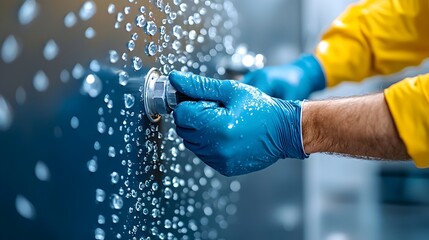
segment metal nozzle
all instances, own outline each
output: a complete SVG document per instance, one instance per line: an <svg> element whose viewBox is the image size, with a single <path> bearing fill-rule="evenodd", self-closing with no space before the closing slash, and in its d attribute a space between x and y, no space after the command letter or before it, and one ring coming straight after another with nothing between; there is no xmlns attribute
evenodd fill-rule
<svg viewBox="0 0 429 240"><path fill-rule="evenodd" d="M160 71L155 68L151 68L145 78L143 90L143 102L146 114L151 122L158 122L161 118L161 116L170 114L178 104L178 97L176 89L171 85L169 81L167 76L162 75Z"/></svg>

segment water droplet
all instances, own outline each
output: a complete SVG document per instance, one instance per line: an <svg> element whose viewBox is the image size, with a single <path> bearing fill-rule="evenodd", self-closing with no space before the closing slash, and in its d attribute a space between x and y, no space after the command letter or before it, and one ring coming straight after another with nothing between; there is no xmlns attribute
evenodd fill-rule
<svg viewBox="0 0 429 240"><path fill-rule="evenodd" d="M192 53L194 50L194 46L191 44L187 44L185 50L187 51L185 52Z"/></svg>
<svg viewBox="0 0 429 240"><path fill-rule="evenodd" d="M94 144L94 150L98 150L97 151L101 149L101 146L99 142L97 140Z"/></svg>
<svg viewBox="0 0 429 240"><path fill-rule="evenodd" d="M124 140L125 142L129 142L130 138L130 135L129 134L125 134L124 136Z"/></svg>
<svg viewBox="0 0 429 240"><path fill-rule="evenodd" d="M61 71L60 75L60 79L63 83L68 82L68 81L70 77L70 75L68 71L64 69L64 70Z"/></svg>
<svg viewBox="0 0 429 240"><path fill-rule="evenodd" d="M97 188L96 191L96 201L98 202L102 202L106 199L105 198L106 195L104 190Z"/></svg>
<svg viewBox="0 0 429 240"><path fill-rule="evenodd" d="M138 34L137 33L133 33L132 36L132 40L136 41L138 38Z"/></svg>
<svg viewBox="0 0 429 240"><path fill-rule="evenodd" d="M91 97L94 98L98 96L101 92L103 87L102 83L100 79L97 75L91 74L89 74L85 79L83 82L82 87L82 91L87 94Z"/></svg>
<svg viewBox="0 0 429 240"><path fill-rule="evenodd" d="M178 138L178 136L174 128L170 128L168 131L167 135L167 139L170 141L173 141Z"/></svg>
<svg viewBox="0 0 429 240"><path fill-rule="evenodd" d="M114 158L116 156L116 152L114 147L113 146L109 146L108 151L108 156Z"/></svg>
<svg viewBox="0 0 429 240"><path fill-rule="evenodd" d="M91 27L88 27L85 31L85 37L88 39L92 39L94 38L96 34L95 30Z"/></svg>
<svg viewBox="0 0 429 240"><path fill-rule="evenodd" d="M100 122L97 123L97 129L99 133L103 134L106 130L106 128L107 128L105 123L100 121Z"/></svg>
<svg viewBox="0 0 429 240"><path fill-rule="evenodd" d="M119 180L119 174L117 172L113 172L110 174L111 178L111 183L113 184L117 184Z"/></svg>
<svg viewBox="0 0 429 240"><path fill-rule="evenodd" d="M142 63L142 59L141 61L140 57L135 57L137 56L133 57L133 66L136 71L141 69L143 65Z"/></svg>
<svg viewBox="0 0 429 240"><path fill-rule="evenodd" d="M124 14L122 12L118 12L116 19L117 19L117 20L118 25L120 21L121 23L124 19Z"/></svg>
<svg viewBox="0 0 429 240"><path fill-rule="evenodd" d="M19 44L17 40L14 35L9 35L4 41L2 47L1 55L4 62L6 63L10 63L14 61L18 56L20 53L21 49Z"/></svg>
<svg viewBox="0 0 429 240"><path fill-rule="evenodd" d="M170 35L166 34L164 36L164 43L166 43L170 41Z"/></svg>
<svg viewBox="0 0 429 240"><path fill-rule="evenodd" d="M125 27L126 29L126 31L130 32L132 29L132 24L131 23L127 23Z"/></svg>
<svg viewBox="0 0 429 240"><path fill-rule="evenodd" d="M182 143L181 142L178 146L179 151L184 151L185 149L185 145Z"/></svg>
<svg viewBox="0 0 429 240"><path fill-rule="evenodd" d="M173 34L177 39L181 39L183 35L183 31L180 25L175 25L173 28Z"/></svg>
<svg viewBox="0 0 429 240"><path fill-rule="evenodd" d="M114 209L121 209L123 206L123 201L122 197L116 194L112 194L111 199L111 207Z"/></svg>
<svg viewBox="0 0 429 240"><path fill-rule="evenodd" d="M204 207L203 211L206 216L211 216L213 213L213 211L211 207L207 206L205 207Z"/></svg>
<svg viewBox="0 0 429 240"><path fill-rule="evenodd" d="M231 191L236 192L238 192L240 190L241 186L240 182L236 180L235 180L230 183L230 187Z"/></svg>
<svg viewBox="0 0 429 240"><path fill-rule="evenodd" d="M72 70L72 74L73 78L77 79L81 79L84 73L84 68L79 63L77 64L76 64Z"/></svg>
<svg viewBox="0 0 429 240"><path fill-rule="evenodd" d="M11 126L13 119L12 110L10 106L6 100L1 94L0 97L0 130L4 130L3 131L7 130Z"/></svg>
<svg viewBox="0 0 429 240"><path fill-rule="evenodd" d="M86 21L93 17L96 12L96 4L92 1L86 1L82 6L80 10L79 9L79 14L80 18L84 21Z"/></svg>
<svg viewBox="0 0 429 240"><path fill-rule="evenodd" d="M128 54L124 52L122 55L122 57L121 57L123 61L127 61L128 59Z"/></svg>
<svg viewBox="0 0 429 240"><path fill-rule="evenodd" d="M113 14L115 11L115 5L113 4L109 4L108 8L108 12L109 14Z"/></svg>
<svg viewBox="0 0 429 240"><path fill-rule="evenodd" d="M114 50L110 50L109 53L109 58L111 63L115 63L119 60L119 56L117 52Z"/></svg>
<svg viewBox="0 0 429 240"><path fill-rule="evenodd" d="M148 21L150 22L147 22L145 30L146 34L153 36L155 35L157 31L157 27L155 23L152 21Z"/></svg>
<svg viewBox="0 0 429 240"><path fill-rule="evenodd" d="M152 41L148 43L145 50L146 50L146 54L150 56L154 56L157 52L157 45L153 42Z"/></svg>
<svg viewBox="0 0 429 240"><path fill-rule="evenodd" d="M172 48L177 51L181 48L181 44L180 41L176 40L174 40L172 44Z"/></svg>
<svg viewBox="0 0 429 240"><path fill-rule="evenodd" d="M72 12L68 12L64 18L64 24L67 28L71 28L72 27L76 24L77 20L77 19L76 15Z"/></svg>
<svg viewBox="0 0 429 240"><path fill-rule="evenodd" d="M168 187L166 187L164 191L164 196L166 199L170 199L172 197L173 193L173 191Z"/></svg>
<svg viewBox="0 0 429 240"><path fill-rule="evenodd" d="M15 98L17 103L21 105L26 101L26 93L24 89L25 88L19 87L18 87L15 94Z"/></svg>
<svg viewBox="0 0 429 240"><path fill-rule="evenodd" d="M95 72L99 72L101 70L101 66L99 62L98 61L94 59L94 60L91 61L89 66L90 70L94 71Z"/></svg>
<svg viewBox="0 0 429 240"><path fill-rule="evenodd" d="M178 149L176 147L172 147L170 150L171 153L173 157L177 157L178 155Z"/></svg>
<svg viewBox="0 0 429 240"><path fill-rule="evenodd" d="M105 234L104 230L100 228L96 228L95 231L95 239L98 240L104 240L105 238Z"/></svg>
<svg viewBox="0 0 429 240"><path fill-rule="evenodd" d="M129 78L129 77L128 73L124 71L120 71L118 75L119 77L119 84L123 86L127 85Z"/></svg>
<svg viewBox="0 0 429 240"><path fill-rule="evenodd" d="M25 197L19 194L18 194L15 201L15 206L18 213L23 217L27 219L35 219L36 215L36 213L34 205Z"/></svg>
<svg viewBox="0 0 429 240"><path fill-rule="evenodd" d="M118 223L119 222L119 218L116 214L112 214L112 222L114 223Z"/></svg>
<svg viewBox="0 0 429 240"><path fill-rule="evenodd" d="M98 223L101 224L105 224L105 217L104 216L100 214L98 217Z"/></svg>
<svg viewBox="0 0 429 240"><path fill-rule="evenodd" d="M159 217L160 214L160 210L156 208L154 208L153 210L152 208L152 213L151 214L153 218L155 218Z"/></svg>
<svg viewBox="0 0 429 240"><path fill-rule="evenodd" d="M167 3L164 9L165 13L168 14L171 12L171 6Z"/></svg>
<svg viewBox="0 0 429 240"><path fill-rule="evenodd" d="M44 162L40 161L38 161L35 166L35 174L37 178L41 181L49 181L50 177L50 172L48 167Z"/></svg>
<svg viewBox="0 0 429 240"><path fill-rule="evenodd" d="M77 129L79 126L79 119L77 117L73 116L70 121L70 124L73 129Z"/></svg>
<svg viewBox="0 0 429 240"><path fill-rule="evenodd" d="M97 171L98 167L98 165L96 159L92 158L94 159L90 159L87 163L87 167L89 171L93 173Z"/></svg>
<svg viewBox="0 0 429 240"><path fill-rule="evenodd" d="M197 36L197 35L195 30L191 30L188 35L190 40L195 40Z"/></svg>
<svg viewBox="0 0 429 240"><path fill-rule="evenodd" d="M184 12L186 11L188 6L187 5L186 3L181 3L180 6L179 5L181 11Z"/></svg>
<svg viewBox="0 0 429 240"><path fill-rule="evenodd" d="M40 92L46 91L49 85L49 81L48 78L45 73L41 70L39 70L36 74L33 79L33 85L36 90Z"/></svg>
<svg viewBox="0 0 429 240"><path fill-rule="evenodd" d="M167 218L164 222L164 226L166 229L170 229L172 225L172 222L168 219Z"/></svg>
<svg viewBox="0 0 429 240"><path fill-rule="evenodd" d="M128 44L127 45L129 51L133 51L135 47L135 43L134 40L129 40Z"/></svg>
<svg viewBox="0 0 429 240"><path fill-rule="evenodd" d="M132 9L128 6L125 6L127 7L124 7L124 13L128 15L129 13L130 15L130 11ZM131 2L133 0L129 1Z"/></svg>
<svg viewBox="0 0 429 240"><path fill-rule="evenodd" d="M37 17L39 10L39 4L34 0L26 0L22 5L19 10L18 14L18 18L19 22L23 25L26 25L30 23Z"/></svg>
<svg viewBox="0 0 429 240"><path fill-rule="evenodd" d="M43 56L44 54L45 59L49 61L54 59L57 55L59 51L58 44L57 46L56 42L52 39L46 43L43 52Z"/></svg>
<svg viewBox="0 0 429 240"><path fill-rule="evenodd" d="M126 108L128 109L133 107L134 105L135 99L133 95L131 94L124 94L124 103Z"/></svg>

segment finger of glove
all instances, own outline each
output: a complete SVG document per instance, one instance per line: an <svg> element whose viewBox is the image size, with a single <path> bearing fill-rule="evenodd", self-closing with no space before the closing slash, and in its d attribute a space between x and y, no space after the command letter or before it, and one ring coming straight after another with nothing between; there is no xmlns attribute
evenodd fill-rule
<svg viewBox="0 0 429 240"><path fill-rule="evenodd" d="M270 85L268 81L267 80L266 74L261 71L263 70L256 70L258 71L251 72L245 75L242 80L242 83L255 87L267 94L270 94L271 92Z"/></svg>
<svg viewBox="0 0 429 240"><path fill-rule="evenodd" d="M233 92L232 81L226 80L219 80L205 77L197 75L190 73L185 73L177 71L172 71L169 75L169 79L171 84L180 92L190 97L201 100L217 101L221 102L225 104L227 102L230 95Z"/></svg>
<svg viewBox="0 0 429 240"><path fill-rule="evenodd" d="M198 134L198 131L194 129L184 128L176 126L176 132L180 137L188 142L193 144L198 145L201 143L201 136L202 135Z"/></svg>
<svg viewBox="0 0 429 240"><path fill-rule="evenodd" d="M215 117L221 117L222 113L225 109L220 107L218 107L218 103L202 101L196 102L186 101L179 104L174 110L173 115L175 122L178 127L196 130L201 130L205 126L211 122Z"/></svg>

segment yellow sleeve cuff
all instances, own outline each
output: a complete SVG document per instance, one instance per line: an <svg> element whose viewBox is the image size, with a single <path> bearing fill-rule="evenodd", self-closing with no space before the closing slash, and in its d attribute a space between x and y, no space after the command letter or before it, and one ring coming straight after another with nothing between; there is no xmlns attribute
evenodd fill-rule
<svg viewBox="0 0 429 240"><path fill-rule="evenodd" d="M399 134L405 145L408 153L414 161L416 166L420 168L429 168L429 74L412 78L406 79L396 84L385 90L384 94L391 113Z"/></svg>

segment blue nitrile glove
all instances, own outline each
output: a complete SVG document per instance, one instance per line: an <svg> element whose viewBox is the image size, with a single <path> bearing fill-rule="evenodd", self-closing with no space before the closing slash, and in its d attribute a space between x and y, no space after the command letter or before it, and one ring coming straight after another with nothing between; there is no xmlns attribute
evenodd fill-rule
<svg viewBox="0 0 429 240"><path fill-rule="evenodd" d="M243 83L251 85L261 90L270 96L287 100L302 100L309 97L312 92L324 89L326 86L326 82L323 70L317 59L312 55L303 55L301 58L290 64L285 65L268 67L246 74L243 79Z"/></svg>
<svg viewBox="0 0 429 240"><path fill-rule="evenodd" d="M185 146L193 152L207 164L224 175L229 176L245 174L265 168L282 158L296 158L303 159L307 157L303 149L301 134L301 101L286 101L270 97L254 87L231 80L217 80L191 74L174 71L169 76L170 83L180 92L193 98L203 100L198 102L188 101L180 103L174 111L173 115L175 120L177 134L183 138Z"/></svg>

